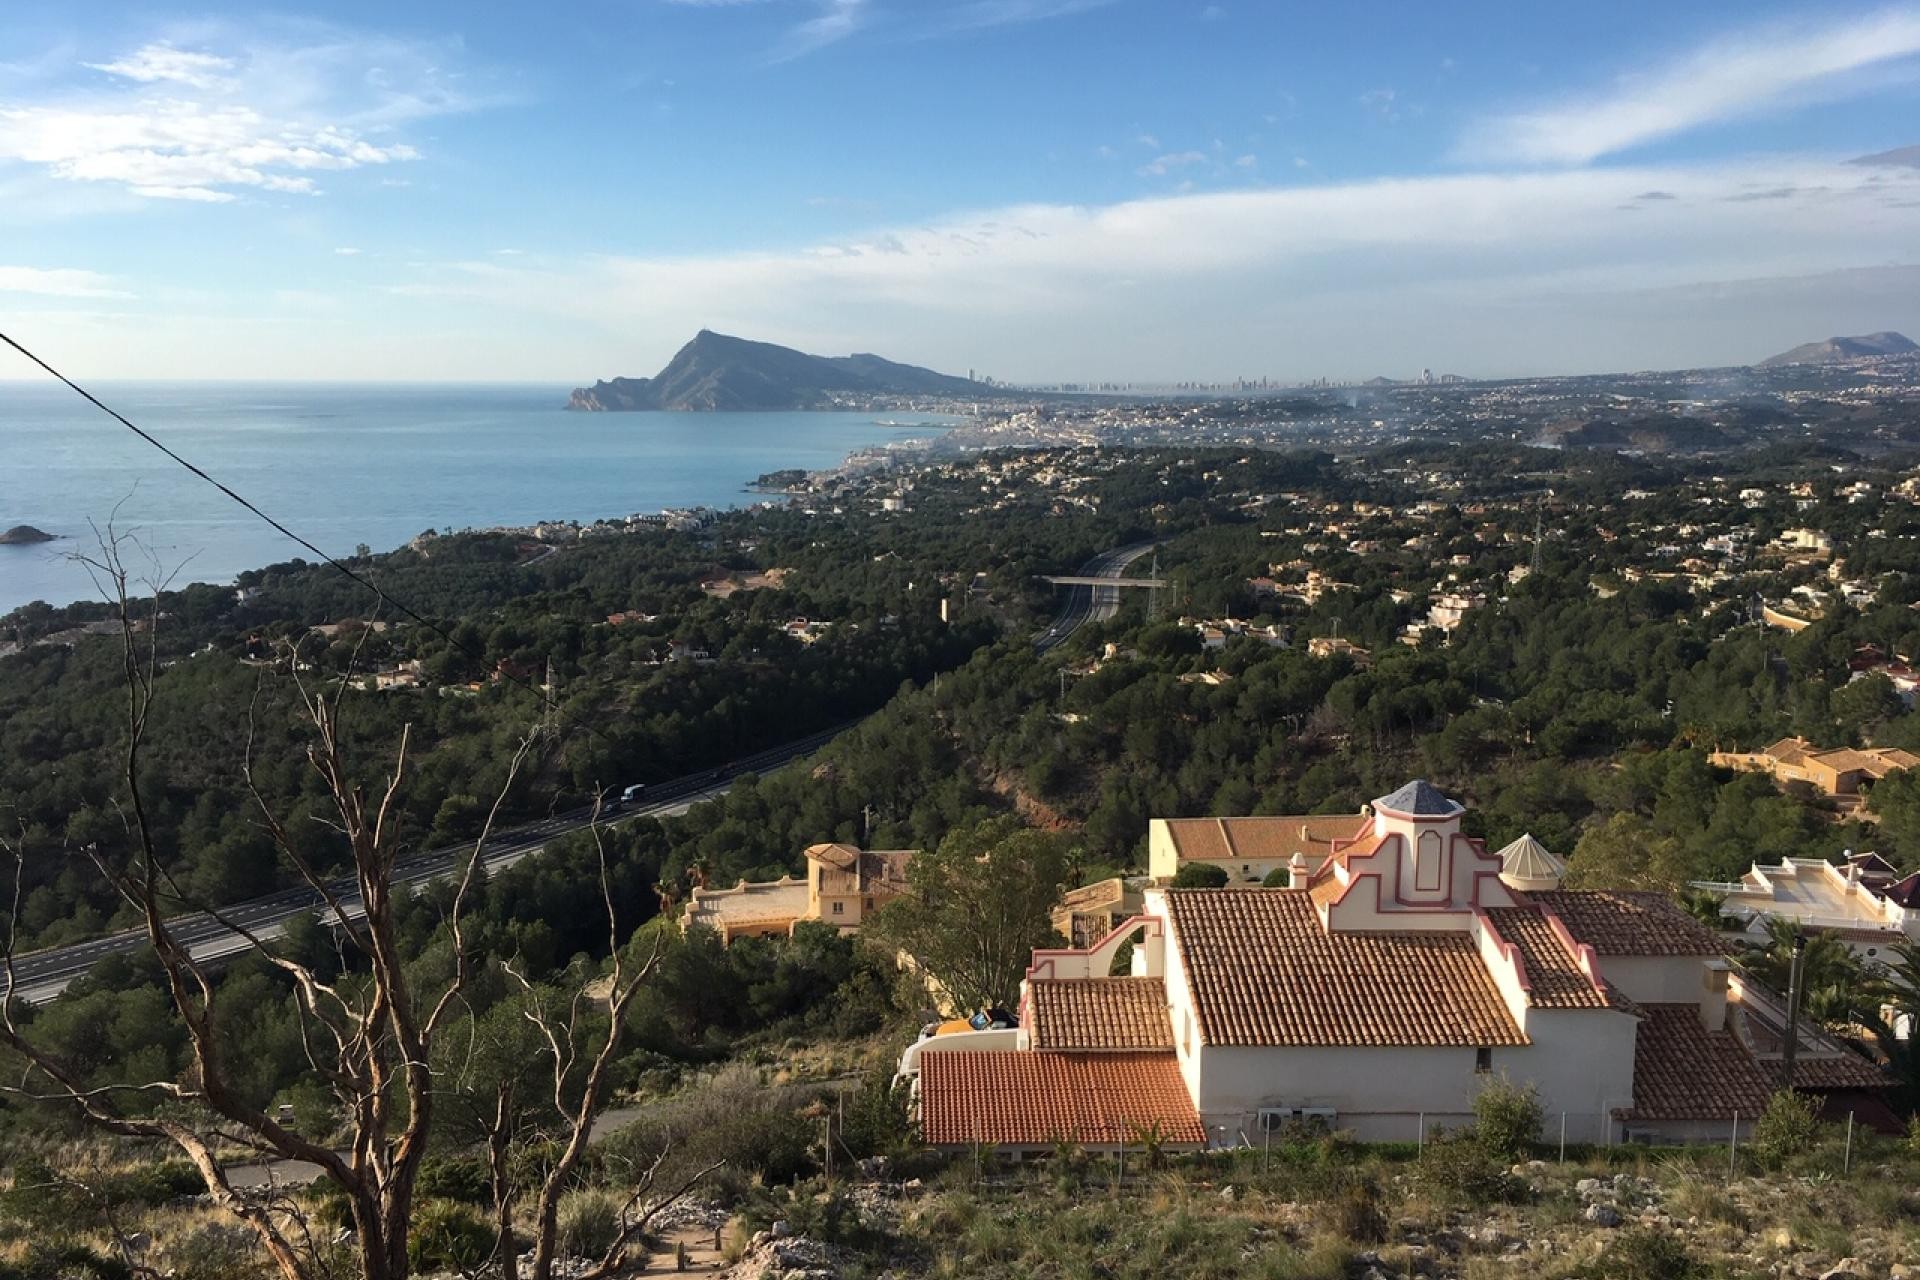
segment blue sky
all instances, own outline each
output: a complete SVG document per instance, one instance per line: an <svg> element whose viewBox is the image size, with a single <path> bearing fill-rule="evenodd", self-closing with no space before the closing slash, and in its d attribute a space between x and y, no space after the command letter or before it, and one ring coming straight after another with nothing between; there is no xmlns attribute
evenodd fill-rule
<svg viewBox="0 0 1920 1280"><path fill-rule="evenodd" d="M1920 153L1870 165L1853 160L1920 144L1920 6L1175 3L1171 0L626 0L540 6L342 3L302 10L11 1L0 35L0 315L13 333L85 376L585 380L652 371L702 325L831 353L859 350L1016 379L1407 375L1421 368L1491 375L1745 362L1812 337L1920 325Z"/></svg>

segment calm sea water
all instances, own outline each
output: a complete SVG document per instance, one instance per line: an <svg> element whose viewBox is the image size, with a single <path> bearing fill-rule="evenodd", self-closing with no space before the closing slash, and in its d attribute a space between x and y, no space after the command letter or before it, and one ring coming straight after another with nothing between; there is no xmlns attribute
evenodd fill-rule
<svg viewBox="0 0 1920 1280"><path fill-rule="evenodd" d="M918 413L586 414L565 412L567 387L123 383L92 387L104 401L329 553L392 549L423 530L621 516L669 507L742 505L761 499L742 490L758 475L778 468L831 468L856 448L932 433L889 426L894 417L914 423L949 421ZM133 530L169 566L184 566L177 582L226 582L240 571L308 554L56 383L0 382L0 530L24 523L61 536L61 542L0 548L0 614L35 599L58 604L95 597L91 582L68 553L93 546L89 519Z"/></svg>

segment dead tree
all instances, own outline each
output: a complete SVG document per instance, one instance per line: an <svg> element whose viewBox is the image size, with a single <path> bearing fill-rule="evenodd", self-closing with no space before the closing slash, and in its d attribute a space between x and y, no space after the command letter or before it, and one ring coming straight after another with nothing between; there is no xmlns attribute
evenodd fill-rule
<svg viewBox="0 0 1920 1280"><path fill-rule="evenodd" d="M495 819L533 743L523 740L461 871L449 918L456 970L448 985L429 1001L412 989L396 930L397 805L407 774L409 734L403 736L382 784L370 792L356 780L340 735L346 681L331 695L299 685L299 698L314 735L307 754L333 804L336 833L350 857L352 889L342 894L309 862L257 788L252 789L276 845L368 968L363 983L328 983L216 908L202 908L289 977L301 1017L309 1059L343 1109L350 1138L344 1152L304 1136L253 1105L236 1086L220 1039L217 986L177 933L169 910L190 905L161 862L140 786L141 755L152 703L160 616L156 602L145 618L137 617L117 538L109 527L99 561L90 563L119 612L127 693L122 767L129 852L124 862L90 849L95 865L139 915L189 1044L190 1068L178 1079L96 1088L69 1064L37 1045L17 1019L15 957L20 874L4 942L5 985L0 992L0 1039L26 1062L27 1077L12 1093L69 1106L93 1127L124 1138L170 1142L195 1166L213 1200L250 1229L285 1280L333 1280L333 1265L293 1199L244 1193L232 1186L224 1150L236 1147L254 1159L301 1161L317 1166L346 1201L360 1280L404 1280L417 1174L435 1121L435 1087L429 1067L432 1043L455 1014L474 967L461 922ZM170 1104L147 1112L119 1105L128 1094Z"/></svg>

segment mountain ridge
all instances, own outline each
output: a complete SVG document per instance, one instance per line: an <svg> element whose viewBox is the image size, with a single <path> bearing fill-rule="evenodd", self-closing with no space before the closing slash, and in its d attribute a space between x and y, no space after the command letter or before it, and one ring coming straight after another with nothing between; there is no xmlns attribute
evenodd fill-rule
<svg viewBox="0 0 1920 1280"><path fill-rule="evenodd" d="M775 411L816 408L832 402L835 396L888 395L934 395L981 396L997 393L979 382L893 361L868 352L829 358L702 329L652 378L618 377L572 391L567 407L572 410L606 412L661 410L698 411Z"/></svg>
<svg viewBox="0 0 1920 1280"><path fill-rule="evenodd" d="M1760 361L1757 367L1763 368L1797 364L1829 364L1853 359L1915 353L1920 347L1902 334L1894 331L1880 331L1872 334L1832 337L1823 341L1806 343Z"/></svg>

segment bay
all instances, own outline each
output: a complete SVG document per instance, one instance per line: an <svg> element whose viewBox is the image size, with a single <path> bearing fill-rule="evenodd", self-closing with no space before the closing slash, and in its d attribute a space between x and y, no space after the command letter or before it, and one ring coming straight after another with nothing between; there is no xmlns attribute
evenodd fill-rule
<svg viewBox="0 0 1920 1280"><path fill-rule="evenodd" d="M894 423L949 425L960 420L919 413L577 413L564 410L568 388L562 386L214 383L103 383L91 388L103 401L331 555L397 547L424 530L618 517L670 507L731 507L765 499L742 491L757 476L777 469L831 469L856 449L935 433ZM50 382L0 382L0 530L24 523L61 537L57 542L0 548L0 615L34 599L58 605L97 597L87 573L70 555L96 546L89 520L133 533L178 575L176 582L226 583L243 570L311 555L65 388Z"/></svg>

